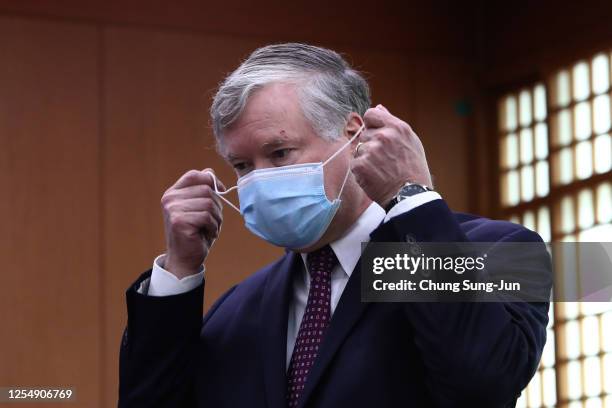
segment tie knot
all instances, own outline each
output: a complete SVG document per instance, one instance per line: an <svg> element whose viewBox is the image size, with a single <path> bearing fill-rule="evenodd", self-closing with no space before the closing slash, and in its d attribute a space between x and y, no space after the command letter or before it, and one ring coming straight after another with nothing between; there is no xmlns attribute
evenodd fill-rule
<svg viewBox="0 0 612 408"><path fill-rule="evenodd" d="M319 249L308 254L307 259L308 268L311 278L315 276L331 276L331 272L338 261L336 256L329 244Z"/></svg>

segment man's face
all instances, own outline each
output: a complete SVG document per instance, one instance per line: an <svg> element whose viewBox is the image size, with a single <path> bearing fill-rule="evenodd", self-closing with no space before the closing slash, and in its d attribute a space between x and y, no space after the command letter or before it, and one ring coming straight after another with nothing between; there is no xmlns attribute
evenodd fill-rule
<svg viewBox="0 0 612 408"><path fill-rule="evenodd" d="M347 137L341 137L331 142L318 136L304 115L300 105L295 84L272 83L258 90L250 97L244 110L236 122L224 132L221 151L226 160L233 166L238 177L243 176L254 170L296 164L318 162L324 161L347 142ZM350 148L324 167L326 196L331 200L336 198L349 165Z"/></svg>

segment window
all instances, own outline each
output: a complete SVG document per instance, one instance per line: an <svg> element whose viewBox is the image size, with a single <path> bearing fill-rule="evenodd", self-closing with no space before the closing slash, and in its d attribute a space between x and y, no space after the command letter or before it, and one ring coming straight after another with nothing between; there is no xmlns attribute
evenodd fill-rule
<svg viewBox="0 0 612 408"><path fill-rule="evenodd" d="M538 232L545 241L588 241L603 242L612 240L612 174L611 105L612 52L599 54L559 70L544 81L529 85L503 96L499 102L500 168L500 200L504 217ZM518 407L612 407L612 303L598 303L556 302L551 308L547 342L539 369L519 400Z"/></svg>

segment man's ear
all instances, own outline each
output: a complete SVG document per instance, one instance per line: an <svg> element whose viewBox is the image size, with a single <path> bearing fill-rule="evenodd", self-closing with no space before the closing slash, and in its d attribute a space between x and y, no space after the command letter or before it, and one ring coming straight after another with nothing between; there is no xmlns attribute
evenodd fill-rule
<svg viewBox="0 0 612 408"><path fill-rule="evenodd" d="M355 134L361 127L364 123L363 118L359 114L355 112L350 112L344 131L344 136L348 139L352 138ZM357 139L353 142L357 143Z"/></svg>

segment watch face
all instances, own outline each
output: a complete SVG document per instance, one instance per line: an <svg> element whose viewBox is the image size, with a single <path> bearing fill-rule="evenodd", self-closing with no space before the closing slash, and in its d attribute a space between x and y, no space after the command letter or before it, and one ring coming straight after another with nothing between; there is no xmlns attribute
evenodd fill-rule
<svg viewBox="0 0 612 408"><path fill-rule="evenodd" d="M404 197L408 197L413 196L420 193L426 192L427 190L426 188L418 184L408 184L410 185L406 185L400 190L399 195Z"/></svg>

